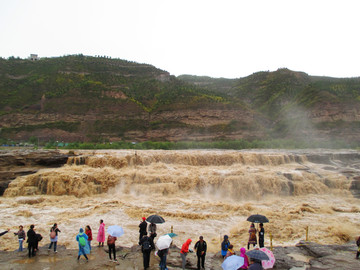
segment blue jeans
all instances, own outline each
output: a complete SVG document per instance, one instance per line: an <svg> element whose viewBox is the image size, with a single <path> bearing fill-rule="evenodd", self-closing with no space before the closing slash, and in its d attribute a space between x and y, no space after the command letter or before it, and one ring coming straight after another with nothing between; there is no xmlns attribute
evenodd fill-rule
<svg viewBox="0 0 360 270"><path fill-rule="evenodd" d="M91 241L92 240L88 241L89 248L91 251Z"/></svg>
<svg viewBox="0 0 360 270"><path fill-rule="evenodd" d="M161 258L159 266L160 266L160 270L165 270L166 268L166 261L167 255L163 255Z"/></svg>
<svg viewBox="0 0 360 270"><path fill-rule="evenodd" d="M23 251L23 239L19 239L19 250L17 251Z"/></svg>
<svg viewBox="0 0 360 270"><path fill-rule="evenodd" d="M48 249L49 249L49 251L54 243L54 251L56 251L57 243L58 242L51 242Z"/></svg>

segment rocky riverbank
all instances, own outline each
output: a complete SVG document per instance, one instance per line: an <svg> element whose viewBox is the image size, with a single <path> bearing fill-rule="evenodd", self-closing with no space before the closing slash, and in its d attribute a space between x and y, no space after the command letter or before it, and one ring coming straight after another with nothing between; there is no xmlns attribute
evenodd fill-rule
<svg viewBox="0 0 360 270"><path fill-rule="evenodd" d="M142 255L139 246L127 247L117 247L117 253L118 263L110 262L108 258L107 247L101 248L93 247L92 252L89 256L89 262L86 262L83 257L77 262L77 250L71 249L67 249L63 246L58 246L58 254L47 250L47 246L42 246L36 257L32 258L27 258L27 250L20 253L16 251L5 252L5 251L0 252L0 268L5 270L26 269L54 269L58 270L77 269L143 269L142 264ZM360 260L355 259L356 250L357 248L354 241L341 245L322 245L311 242L300 242L296 246L280 247L275 247L273 251L276 258L276 263L273 269L290 269L294 270L307 269L342 269L347 270L360 269ZM167 265L169 269L181 269L181 261L178 247L173 246L167 260ZM221 270L222 259L219 253L208 253L206 257L206 269ZM196 269L197 260L195 253L190 253L187 257L187 269ZM150 263L150 270L158 270L159 258L152 253Z"/></svg>

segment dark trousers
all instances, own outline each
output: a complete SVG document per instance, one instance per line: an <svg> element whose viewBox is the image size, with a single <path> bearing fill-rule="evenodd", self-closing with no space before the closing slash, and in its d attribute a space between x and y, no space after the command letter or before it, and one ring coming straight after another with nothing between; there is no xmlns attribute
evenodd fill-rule
<svg viewBox="0 0 360 270"><path fill-rule="evenodd" d="M149 267L150 257L151 250L147 251L143 251L143 263L144 269L147 269Z"/></svg>
<svg viewBox="0 0 360 270"><path fill-rule="evenodd" d="M259 237L259 246L260 248L264 247L264 239L260 239Z"/></svg>
<svg viewBox="0 0 360 270"><path fill-rule="evenodd" d="M51 242L48 248L50 250L53 244L54 244L54 251L56 251L57 243L58 242Z"/></svg>
<svg viewBox="0 0 360 270"><path fill-rule="evenodd" d="M205 261L205 254L201 255L198 255L197 253L197 269L200 270L200 264L202 268L206 268L204 267ZM201 265L200 263L201 260Z"/></svg>
<svg viewBox="0 0 360 270"><path fill-rule="evenodd" d="M110 260L112 259L111 256L111 252L113 252L113 256L115 261L116 259L116 253L115 244L111 244L113 245L108 245L109 251L109 256Z"/></svg>
<svg viewBox="0 0 360 270"><path fill-rule="evenodd" d="M359 259L360 254L359 250L358 252L357 250L356 259Z"/></svg>
<svg viewBox="0 0 360 270"><path fill-rule="evenodd" d="M29 255L28 255L29 257L34 256L35 256L35 246L37 246L33 243L29 243L28 245Z"/></svg>

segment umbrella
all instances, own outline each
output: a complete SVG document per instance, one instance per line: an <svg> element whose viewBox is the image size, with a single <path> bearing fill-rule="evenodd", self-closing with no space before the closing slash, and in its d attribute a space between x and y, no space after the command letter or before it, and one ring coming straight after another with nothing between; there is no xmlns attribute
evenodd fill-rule
<svg viewBox="0 0 360 270"><path fill-rule="evenodd" d="M172 240L172 238L168 235L162 235L164 236L160 236L156 243L156 247L160 250L166 249L170 247Z"/></svg>
<svg viewBox="0 0 360 270"><path fill-rule="evenodd" d="M168 235L172 238L178 235L174 233L167 233L169 234L165 234Z"/></svg>
<svg viewBox="0 0 360 270"><path fill-rule="evenodd" d="M244 265L244 258L236 255L232 255L232 256L227 257L221 265L224 270L236 270L242 266Z"/></svg>
<svg viewBox="0 0 360 270"><path fill-rule="evenodd" d="M266 218L266 216L261 215L257 214L256 215L252 215L247 218L247 222L248 221L255 223L266 223L270 221Z"/></svg>
<svg viewBox="0 0 360 270"><path fill-rule="evenodd" d="M107 230L107 233L114 237L119 237L123 235L124 233L123 228L117 225L111 225L113 226L109 226Z"/></svg>
<svg viewBox="0 0 360 270"><path fill-rule="evenodd" d="M262 263L263 268L266 269L273 268L273 267L275 263L275 258L273 254L273 252L266 248L260 248L259 250L263 251L269 258L269 260L263 260Z"/></svg>
<svg viewBox="0 0 360 270"><path fill-rule="evenodd" d="M165 220L160 216L156 215L152 215L150 216L145 220L148 221L150 223L160 224L165 222Z"/></svg>
<svg viewBox="0 0 360 270"><path fill-rule="evenodd" d="M258 249L254 249L245 253L249 257L260 261L265 260L269 260L269 258L266 253L265 253L262 251Z"/></svg>

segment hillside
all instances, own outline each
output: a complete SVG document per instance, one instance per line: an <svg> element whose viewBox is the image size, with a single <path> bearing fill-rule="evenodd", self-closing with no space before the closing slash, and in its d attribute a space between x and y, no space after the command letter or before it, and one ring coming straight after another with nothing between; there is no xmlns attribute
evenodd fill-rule
<svg viewBox="0 0 360 270"><path fill-rule="evenodd" d="M186 75L176 77L151 65L110 58L73 55L54 58L44 58L38 61L32 61L18 58L0 59L0 139L3 143L11 140L24 141L35 138L42 142L53 141L92 141L96 142L111 141L180 141L189 140L206 141L227 139L232 140L244 139L248 140L261 139L297 139L311 136L320 140L342 140L350 142L359 142L358 133L360 129L360 78L342 79L309 76L305 73L283 69L273 72L258 72L244 78L236 79L215 78Z"/></svg>

